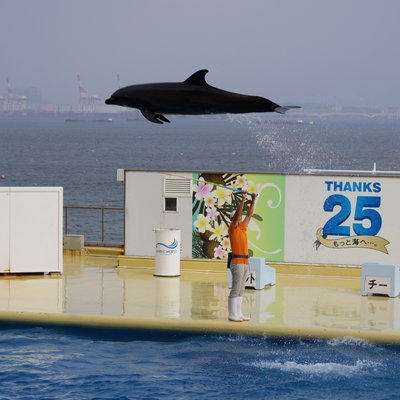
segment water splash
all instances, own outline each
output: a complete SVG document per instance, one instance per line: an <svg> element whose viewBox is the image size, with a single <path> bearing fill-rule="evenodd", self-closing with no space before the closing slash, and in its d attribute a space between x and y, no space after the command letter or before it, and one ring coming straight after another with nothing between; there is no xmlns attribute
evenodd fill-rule
<svg viewBox="0 0 400 400"><path fill-rule="evenodd" d="M376 345L365 340L357 338L351 337L340 337L342 338L338 338L332 339L327 341L327 345L335 347L342 346L352 346L365 348L369 348L376 347Z"/></svg>
<svg viewBox="0 0 400 400"><path fill-rule="evenodd" d="M252 363L251 366L262 369L277 370L284 372L295 373L307 375L314 375L322 376L326 375L333 376L333 375L340 376L348 376L365 373L373 371L382 366L382 364L378 362L366 360L358 360L353 364L347 364L332 362L304 363L293 361L257 361Z"/></svg>
<svg viewBox="0 0 400 400"><path fill-rule="evenodd" d="M266 117L250 115L229 115L229 121L247 126L248 130L254 137L258 147L264 150L266 166L269 170L273 170L281 172L292 172L296 173L303 172L304 169L322 167L329 168L335 156L324 141L324 127L321 123L317 124L306 122L302 120L292 119L264 118Z"/></svg>

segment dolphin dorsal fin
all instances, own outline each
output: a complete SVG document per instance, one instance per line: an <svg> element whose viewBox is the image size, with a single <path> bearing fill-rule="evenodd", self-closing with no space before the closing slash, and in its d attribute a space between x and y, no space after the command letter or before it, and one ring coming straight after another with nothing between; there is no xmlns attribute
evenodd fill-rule
<svg viewBox="0 0 400 400"><path fill-rule="evenodd" d="M204 69L197 71L184 81L186 83L194 85L203 86L209 86L205 79L205 75L209 72L208 71L207 69Z"/></svg>

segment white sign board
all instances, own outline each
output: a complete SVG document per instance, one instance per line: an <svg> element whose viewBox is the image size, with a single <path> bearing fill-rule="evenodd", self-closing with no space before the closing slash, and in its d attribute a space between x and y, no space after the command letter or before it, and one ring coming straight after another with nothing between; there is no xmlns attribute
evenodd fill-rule
<svg viewBox="0 0 400 400"><path fill-rule="evenodd" d="M399 180L394 178L362 177L356 177L286 176L285 232L285 261L293 262L351 264L359 265L365 262L398 262L400 255L400 217L397 211L397 206L400 193Z"/></svg>

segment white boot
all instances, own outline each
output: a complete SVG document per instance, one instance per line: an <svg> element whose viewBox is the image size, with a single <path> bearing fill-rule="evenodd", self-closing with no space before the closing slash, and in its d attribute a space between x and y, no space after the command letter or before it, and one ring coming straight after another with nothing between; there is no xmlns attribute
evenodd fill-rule
<svg viewBox="0 0 400 400"><path fill-rule="evenodd" d="M238 301L239 297L228 297L228 319L231 321L238 322L242 322L242 320L238 314L237 315L238 305Z"/></svg>
<svg viewBox="0 0 400 400"><path fill-rule="evenodd" d="M244 321L249 321L250 319L250 317L244 316L242 312L242 308L243 296L237 297L238 301L237 302L237 315Z"/></svg>

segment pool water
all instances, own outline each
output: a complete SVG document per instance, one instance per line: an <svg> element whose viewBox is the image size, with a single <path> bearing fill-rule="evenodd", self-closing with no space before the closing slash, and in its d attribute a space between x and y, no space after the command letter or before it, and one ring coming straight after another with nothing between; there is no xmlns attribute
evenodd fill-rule
<svg viewBox="0 0 400 400"><path fill-rule="evenodd" d="M0 399L192 399L388 399L398 399L400 391L400 364L398 360L400 347L380 345L349 338L330 340L306 340L259 338L251 338L239 336L213 336L162 334L152 333L148 341L148 332L136 333L132 331L116 334L111 331L96 334L85 331L72 331L48 328L16 328L0 330Z"/></svg>

